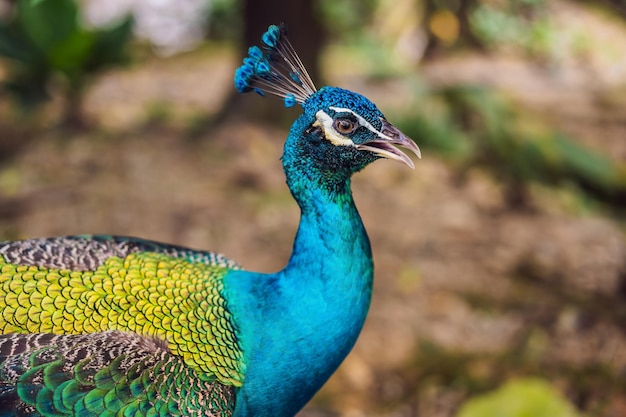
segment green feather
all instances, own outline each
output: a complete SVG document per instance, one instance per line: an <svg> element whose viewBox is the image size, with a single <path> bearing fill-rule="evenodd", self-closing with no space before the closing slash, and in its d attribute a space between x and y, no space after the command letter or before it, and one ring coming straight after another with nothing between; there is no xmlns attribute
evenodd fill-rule
<svg viewBox="0 0 626 417"><path fill-rule="evenodd" d="M44 416L51 416L58 415L56 408L54 405L53 396L54 392L47 388L43 388L37 393L36 400L36 408L39 413Z"/></svg>
<svg viewBox="0 0 626 417"><path fill-rule="evenodd" d="M26 403L32 405L36 405L36 398L38 391L38 384L34 382L36 378L41 378L41 374L45 364L36 366L25 372L19 379L17 385L17 391L20 398Z"/></svg>
<svg viewBox="0 0 626 417"><path fill-rule="evenodd" d="M80 385L74 380L70 380L59 386L59 388L63 387L60 391L60 399L63 405L64 409L68 410L72 410L84 395L84 391L82 391ZM62 407L57 407L60 409Z"/></svg>
<svg viewBox="0 0 626 417"><path fill-rule="evenodd" d="M100 389L91 389L82 399L78 404L83 404L85 411L91 413L88 415L98 415L106 409L105 404L105 396L107 395L107 391Z"/></svg>

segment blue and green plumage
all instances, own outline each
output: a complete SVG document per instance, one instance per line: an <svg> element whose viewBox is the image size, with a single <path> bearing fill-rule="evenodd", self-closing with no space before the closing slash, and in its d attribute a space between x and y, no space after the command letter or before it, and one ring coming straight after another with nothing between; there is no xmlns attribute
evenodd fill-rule
<svg viewBox="0 0 626 417"><path fill-rule="evenodd" d="M284 36L284 29L273 25L263 37L263 48L253 47L234 80L238 91L268 92L283 97L286 105L302 104L303 112L290 129L282 159L288 186L302 213L290 260L283 270L269 275L246 271L221 255L129 238L93 236L59 238L0 243L0 331L6 335L0 337L0 416L154 416L163 415L232 416L291 416L298 412L335 370L353 346L365 320L371 296L373 267L370 244L350 191L350 176L380 157L398 160L412 166L410 159L393 145L402 145L418 153L416 145L385 120L383 114L364 96L331 86L316 90Z"/></svg>

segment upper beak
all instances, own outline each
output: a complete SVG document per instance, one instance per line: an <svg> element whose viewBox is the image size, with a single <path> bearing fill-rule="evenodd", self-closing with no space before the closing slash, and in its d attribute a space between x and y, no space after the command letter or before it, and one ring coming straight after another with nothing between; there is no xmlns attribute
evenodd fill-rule
<svg viewBox="0 0 626 417"><path fill-rule="evenodd" d="M393 145L401 146L413 152L419 158L421 158L421 153L419 148L416 143L397 128L381 117L382 124L382 128L377 138L361 144L357 144L356 148L360 150L367 150L376 154L384 158L393 159L404 163L413 169L414 165L413 161L402 151Z"/></svg>

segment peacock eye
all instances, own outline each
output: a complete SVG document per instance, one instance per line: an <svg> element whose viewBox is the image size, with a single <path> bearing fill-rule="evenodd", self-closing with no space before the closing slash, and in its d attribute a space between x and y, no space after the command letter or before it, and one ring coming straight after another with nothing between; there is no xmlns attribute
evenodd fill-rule
<svg viewBox="0 0 626 417"><path fill-rule="evenodd" d="M354 121L344 118L339 118L334 121L334 129L339 133L344 135L349 134L353 132L358 128L358 124Z"/></svg>

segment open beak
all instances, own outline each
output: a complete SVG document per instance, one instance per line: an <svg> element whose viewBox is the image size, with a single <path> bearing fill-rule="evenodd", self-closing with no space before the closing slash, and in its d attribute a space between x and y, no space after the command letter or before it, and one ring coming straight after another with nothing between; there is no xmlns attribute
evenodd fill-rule
<svg viewBox="0 0 626 417"><path fill-rule="evenodd" d="M381 157L389 159L393 159L404 163L413 169L414 165L413 161L402 151L393 145L401 146L413 152L419 158L421 158L421 153L419 148L415 142L404 134L397 128L381 117L382 124L382 128L377 138L361 144L357 144L356 148L360 150L366 150L376 154Z"/></svg>

